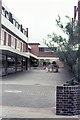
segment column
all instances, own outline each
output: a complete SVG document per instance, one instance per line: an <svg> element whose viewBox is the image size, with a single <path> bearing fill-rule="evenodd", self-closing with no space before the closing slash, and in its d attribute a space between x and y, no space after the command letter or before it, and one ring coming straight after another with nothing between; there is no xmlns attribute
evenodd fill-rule
<svg viewBox="0 0 80 120"><path fill-rule="evenodd" d="M17 71L17 55L15 58L15 74Z"/></svg>

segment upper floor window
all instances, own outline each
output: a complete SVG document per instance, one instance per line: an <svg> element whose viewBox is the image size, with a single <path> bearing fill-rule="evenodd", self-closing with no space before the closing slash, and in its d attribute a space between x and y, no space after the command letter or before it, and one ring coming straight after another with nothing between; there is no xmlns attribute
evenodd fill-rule
<svg viewBox="0 0 80 120"><path fill-rule="evenodd" d="M6 45L8 45L8 33L6 31Z"/></svg>
<svg viewBox="0 0 80 120"><path fill-rule="evenodd" d="M5 31L1 30L1 45L4 45L4 32Z"/></svg>
<svg viewBox="0 0 80 120"><path fill-rule="evenodd" d="M17 38L17 49L20 50L20 42Z"/></svg>
<svg viewBox="0 0 80 120"><path fill-rule="evenodd" d="M11 37L11 45L14 49L15 47L15 39L12 35Z"/></svg>
<svg viewBox="0 0 80 120"><path fill-rule="evenodd" d="M39 52L44 52L44 48L39 48Z"/></svg>
<svg viewBox="0 0 80 120"><path fill-rule="evenodd" d="M11 46L11 36L12 35L8 34L8 46Z"/></svg>

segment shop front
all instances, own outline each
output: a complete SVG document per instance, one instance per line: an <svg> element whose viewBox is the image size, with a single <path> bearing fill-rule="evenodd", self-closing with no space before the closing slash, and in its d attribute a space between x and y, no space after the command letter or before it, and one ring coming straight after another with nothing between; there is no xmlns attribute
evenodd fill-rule
<svg viewBox="0 0 80 120"><path fill-rule="evenodd" d="M2 53L0 61L0 76L7 75L11 73L14 73L22 71L27 70L28 62L28 58L17 54L13 53L9 51L2 51Z"/></svg>

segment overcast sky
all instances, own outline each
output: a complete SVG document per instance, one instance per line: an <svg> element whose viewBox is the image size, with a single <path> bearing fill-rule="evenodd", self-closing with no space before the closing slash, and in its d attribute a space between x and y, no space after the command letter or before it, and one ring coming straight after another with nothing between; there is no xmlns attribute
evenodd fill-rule
<svg viewBox="0 0 80 120"><path fill-rule="evenodd" d="M43 42L43 38L46 38L47 34L54 32L58 34L62 34L58 27L56 25L55 19L57 18L58 14L62 17L62 21L66 22L66 18L65 17L66 15L71 17L72 18L74 14L74 5L77 5L77 1L79 0L3 0L3 1L5 4L9 9L18 19L24 26L29 28L29 42L38 42L42 43Z"/></svg>

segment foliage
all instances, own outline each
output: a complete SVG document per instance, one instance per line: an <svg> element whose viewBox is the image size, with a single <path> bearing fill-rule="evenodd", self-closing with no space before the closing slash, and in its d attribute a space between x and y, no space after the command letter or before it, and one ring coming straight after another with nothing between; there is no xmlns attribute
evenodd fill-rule
<svg viewBox="0 0 80 120"><path fill-rule="evenodd" d="M68 23L64 26L62 22L61 23L61 19L59 15L57 20L56 18L57 27L58 26L63 32L63 33L67 35L68 37L68 39L64 38L60 35L54 34L56 33L50 34L48 36L49 40L50 39L48 43L46 42L48 41L44 40L45 44L49 47L53 47L54 50L59 57L61 61L62 60L64 63L65 64L66 64L72 72L76 71L72 68L77 64L78 64L77 62L79 54L78 56L78 54L80 51L79 52L77 47L76 47L78 43L79 45L80 41L80 21L79 21L75 23L73 20L74 19L72 19L67 16L65 17L67 18L69 22L66 22ZM57 49L54 49L54 44L57 43Z"/></svg>

